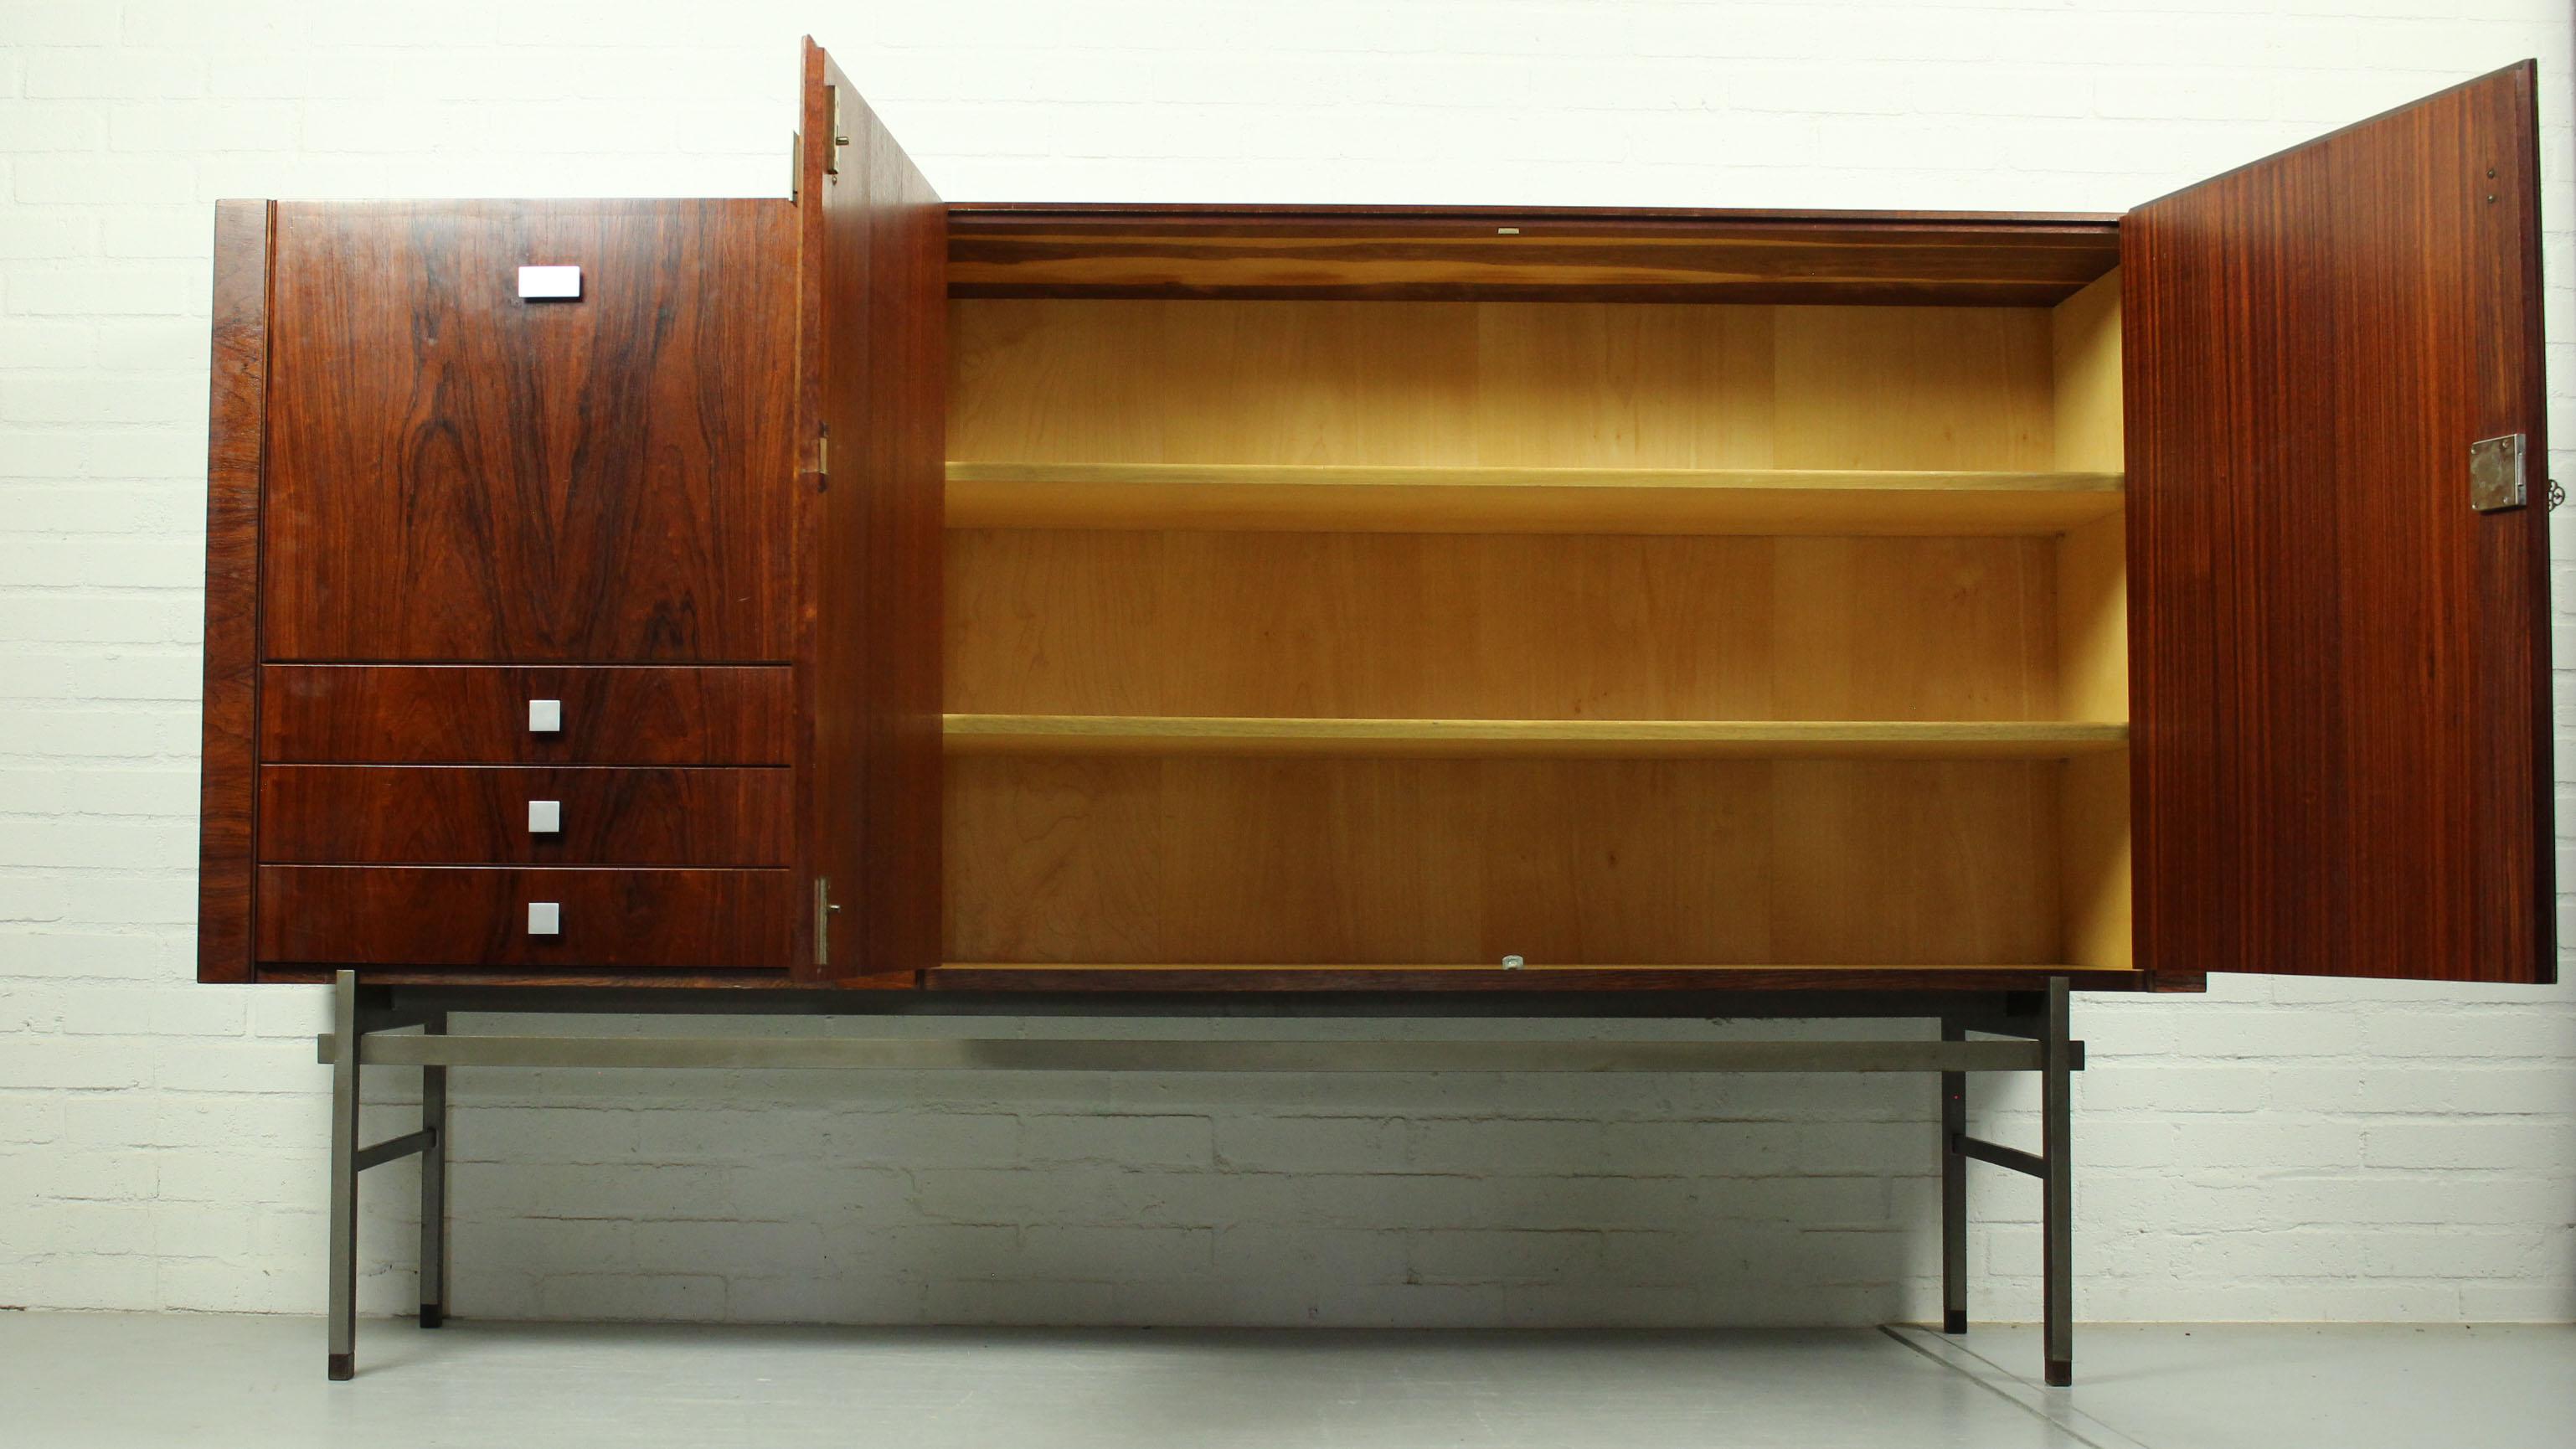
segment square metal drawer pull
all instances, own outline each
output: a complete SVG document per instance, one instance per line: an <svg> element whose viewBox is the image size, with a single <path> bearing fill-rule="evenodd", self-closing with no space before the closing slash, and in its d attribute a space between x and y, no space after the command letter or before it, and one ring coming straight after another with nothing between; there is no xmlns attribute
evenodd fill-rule
<svg viewBox="0 0 2576 1449"><path fill-rule="evenodd" d="M528 829L533 834L555 834L561 831L561 802L553 800L529 800L528 805Z"/></svg>
<svg viewBox="0 0 2576 1449"><path fill-rule="evenodd" d="M531 733L560 733L562 726L561 701L554 699L531 699L528 704L528 727Z"/></svg>
<svg viewBox="0 0 2576 1449"><path fill-rule="evenodd" d="M518 295L524 300L578 300L582 294L581 271L579 265L523 265L517 269Z"/></svg>
<svg viewBox="0 0 2576 1449"><path fill-rule="evenodd" d="M528 907L528 933L532 936L554 936L560 934L560 904L555 902L531 902Z"/></svg>

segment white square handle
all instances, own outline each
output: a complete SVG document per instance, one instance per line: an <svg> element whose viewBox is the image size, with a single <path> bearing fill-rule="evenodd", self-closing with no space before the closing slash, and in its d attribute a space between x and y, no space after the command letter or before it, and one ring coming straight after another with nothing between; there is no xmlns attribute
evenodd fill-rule
<svg viewBox="0 0 2576 1449"><path fill-rule="evenodd" d="M556 699L531 699L528 703L528 727L531 733L545 734L558 733L562 730L562 715L561 702Z"/></svg>
<svg viewBox="0 0 2576 1449"><path fill-rule="evenodd" d="M557 834L561 832L561 802L553 800L529 800L528 805L528 828L531 834Z"/></svg>
<svg viewBox="0 0 2576 1449"><path fill-rule="evenodd" d="M518 293L522 300L578 300L582 294L581 270L577 264L522 265L517 270Z"/></svg>
<svg viewBox="0 0 2576 1449"><path fill-rule="evenodd" d="M556 936L561 934L561 915L559 902L531 902L528 907L528 933L532 936Z"/></svg>

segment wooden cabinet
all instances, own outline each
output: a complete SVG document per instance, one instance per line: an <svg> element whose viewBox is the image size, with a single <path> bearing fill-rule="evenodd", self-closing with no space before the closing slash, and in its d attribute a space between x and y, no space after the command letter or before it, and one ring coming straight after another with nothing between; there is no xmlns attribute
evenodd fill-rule
<svg viewBox="0 0 2576 1449"><path fill-rule="evenodd" d="M823 54L808 47L797 197L759 202L225 203L218 217L202 975L299 981L347 964L389 981L824 984L931 990L2014 987L2193 989L2211 969L2541 982L2555 976L2533 69L2505 70L2119 216L943 204ZM521 298L520 266L579 266L579 297ZM560 806L559 829L531 834L529 802Z"/></svg>

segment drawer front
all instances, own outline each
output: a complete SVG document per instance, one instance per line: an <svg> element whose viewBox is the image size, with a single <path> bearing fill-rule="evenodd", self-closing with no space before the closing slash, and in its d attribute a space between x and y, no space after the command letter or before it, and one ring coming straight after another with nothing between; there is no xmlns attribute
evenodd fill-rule
<svg viewBox="0 0 2576 1449"><path fill-rule="evenodd" d="M258 869L256 918L260 962L342 965L533 966L567 969L657 967L781 969L788 966L796 894L791 873L783 870L273 866Z"/></svg>
<svg viewBox="0 0 2576 1449"><path fill-rule="evenodd" d="M258 827L260 858L264 863L515 864L782 867L788 865L792 806L786 769L710 768L274 765L261 768Z"/></svg>
<svg viewBox="0 0 2576 1449"><path fill-rule="evenodd" d="M781 765L790 762L794 717L791 669L783 667L400 665L269 665L261 674L261 758L264 762L702 765Z"/></svg>

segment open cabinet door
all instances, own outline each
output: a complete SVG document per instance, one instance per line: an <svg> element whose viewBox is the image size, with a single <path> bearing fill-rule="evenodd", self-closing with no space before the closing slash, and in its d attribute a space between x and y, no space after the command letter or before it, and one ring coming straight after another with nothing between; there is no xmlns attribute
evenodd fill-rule
<svg viewBox="0 0 2576 1449"><path fill-rule="evenodd" d="M829 57L808 38L803 53L803 123L797 161L805 313L803 369L807 407L821 442L811 463L805 568L813 610L809 708L813 726L814 978L852 985L914 986L919 970L938 964L941 930L941 691L946 289L946 208Z"/></svg>
<svg viewBox="0 0 2576 1449"><path fill-rule="evenodd" d="M2525 62L2160 199L2128 215L2122 227L2139 965L2158 972L2234 971L2531 983L2555 979L2544 414L2534 65ZM2478 444L2519 435L2524 498L2513 498L2511 443Z"/></svg>

